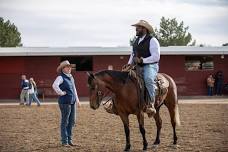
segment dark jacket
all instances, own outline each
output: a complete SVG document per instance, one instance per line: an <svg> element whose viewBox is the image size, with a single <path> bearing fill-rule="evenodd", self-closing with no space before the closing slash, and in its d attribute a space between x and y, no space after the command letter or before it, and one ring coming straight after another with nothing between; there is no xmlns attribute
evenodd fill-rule
<svg viewBox="0 0 228 152"><path fill-rule="evenodd" d="M29 88L29 81L27 80L22 80L21 83L21 89L26 90L30 89Z"/></svg>
<svg viewBox="0 0 228 152"><path fill-rule="evenodd" d="M58 101L60 105L61 104L75 104L76 100L76 97L74 88L75 86L74 79L73 77L69 77L63 73L61 73L61 75L63 79L63 83L59 86L61 90L66 92L66 95L60 96Z"/></svg>
<svg viewBox="0 0 228 152"><path fill-rule="evenodd" d="M139 37L137 38L133 45L133 49L134 57L140 57L138 58L142 57L145 58L151 56L150 49L150 41L152 37L150 35L146 35L144 39L138 44L139 40Z"/></svg>

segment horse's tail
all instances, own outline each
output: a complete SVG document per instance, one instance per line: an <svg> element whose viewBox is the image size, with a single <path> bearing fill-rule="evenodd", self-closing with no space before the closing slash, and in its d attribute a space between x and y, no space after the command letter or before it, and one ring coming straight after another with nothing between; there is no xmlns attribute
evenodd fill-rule
<svg viewBox="0 0 228 152"><path fill-rule="evenodd" d="M175 109L175 122L177 126L180 126L181 125L180 120L179 112L179 108L178 104L176 104Z"/></svg>
<svg viewBox="0 0 228 152"><path fill-rule="evenodd" d="M171 79L171 83L173 83L174 91L174 96L175 100L174 98L175 104L174 117L175 117L174 120L177 126L180 126L181 125L180 121L179 108L178 100L177 93L177 88L176 84L172 78Z"/></svg>
<svg viewBox="0 0 228 152"><path fill-rule="evenodd" d="M172 119L177 126L180 126L180 120L179 109L178 102L177 91L177 87L174 81L169 75L162 73L162 74L169 82L169 89L168 96L170 96L170 99L167 104L170 114L172 118Z"/></svg>

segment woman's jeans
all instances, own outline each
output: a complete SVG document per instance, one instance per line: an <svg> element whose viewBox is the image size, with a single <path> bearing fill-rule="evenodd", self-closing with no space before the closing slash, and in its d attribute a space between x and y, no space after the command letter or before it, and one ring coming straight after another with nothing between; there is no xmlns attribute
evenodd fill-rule
<svg viewBox="0 0 228 152"><path fill-rule="evenodd" d="M67 144L72 142L72 129L75 123L76 115L76 108L75 104L59 104L59 106L61 113L61 122L60 126L61 132L61 138L62 144Z"/></svg>
<svg viewBox="0 0 228 152"><path fill-rule="evenodd" d="M208 85L208 96L213 96L213 87L209 87Z"/></svg>
<svg viewBox="0 0 228 152"><path fill-rule="evenodd" d="M143 75L145 83L145 85L149 93L150 97L150 102L154 102L155 100L155 86L154 88L155 83L155 79L157 75L159 69L158 64L158 63L154 64L147 64L143 66Z"/></svg>
<svg viewBox="0 0 228 152"><path fill-rule="evenodd" d="M30 106L32 101L35 101L36 102L38 106L40 106L40 102L35 93L31 93L33 94L29 94L29 104L28 105Z"/></svg>

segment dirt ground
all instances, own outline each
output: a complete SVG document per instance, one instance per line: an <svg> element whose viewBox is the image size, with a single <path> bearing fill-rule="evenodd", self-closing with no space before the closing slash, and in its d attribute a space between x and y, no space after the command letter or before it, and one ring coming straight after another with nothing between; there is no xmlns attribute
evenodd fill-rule
<svg viewBox="0 0 228 152"><path fill-rule="evenodd" d="M43 105L37 108L34 104L32 107L19 106L8 106L0 106L0 151L15 152L19 151L24 152L42 151L55 152L65 151L86 152L103 152L107 151L112 152L122 152L125 145L125 137L123 127L119 117L117 116L106 113L102 107L95 111L89 108L89 105L83 105L78 109L77 118L77 124L74 130L74 142L80 144L82 147L61 147L59 133L59 125L60 113L57 105ZM181 126L177 128L178 142L178 147L174 148L172 145L172 129L167 108L164 105L161 109L161 116L163 120L163 126L161 134L161 145L156 149L160 152L171 151L178 151L182 152L191 151L210 151L215 152L228 151L228 104L215 104L211 105L207 104L180 104L180 110ZM131 142L133 152L142 151L142 139L138 127L137 121L135 116L130 116ZM148 151L153 151L151 147L155 139L156 128L154 120L152 120L146 117L145 120L146 135L149 143L149 147Z"/></svg>

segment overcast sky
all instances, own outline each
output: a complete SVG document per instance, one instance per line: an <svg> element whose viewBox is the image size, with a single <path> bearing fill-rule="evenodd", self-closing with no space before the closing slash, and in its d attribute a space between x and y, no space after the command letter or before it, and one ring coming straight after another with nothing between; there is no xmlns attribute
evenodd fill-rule
<svg viewBox="0 0 228 152"><path fill-rule="evenodd" d="M197 44L204 44L214 46L220 46L224 43L228 43L228 0L0 0L0 16L11 21L17 26L22 38L22 42L24 46L54 47L81 46L129 46L129 39L133 37L135 33L135 29L130 25L141 19L146 20L151 23L153 27L159 27L160 20L162 16L169 18L176 18L179 22L184 21L185 26L189 26L189 31L197 42Z"/></svg>

